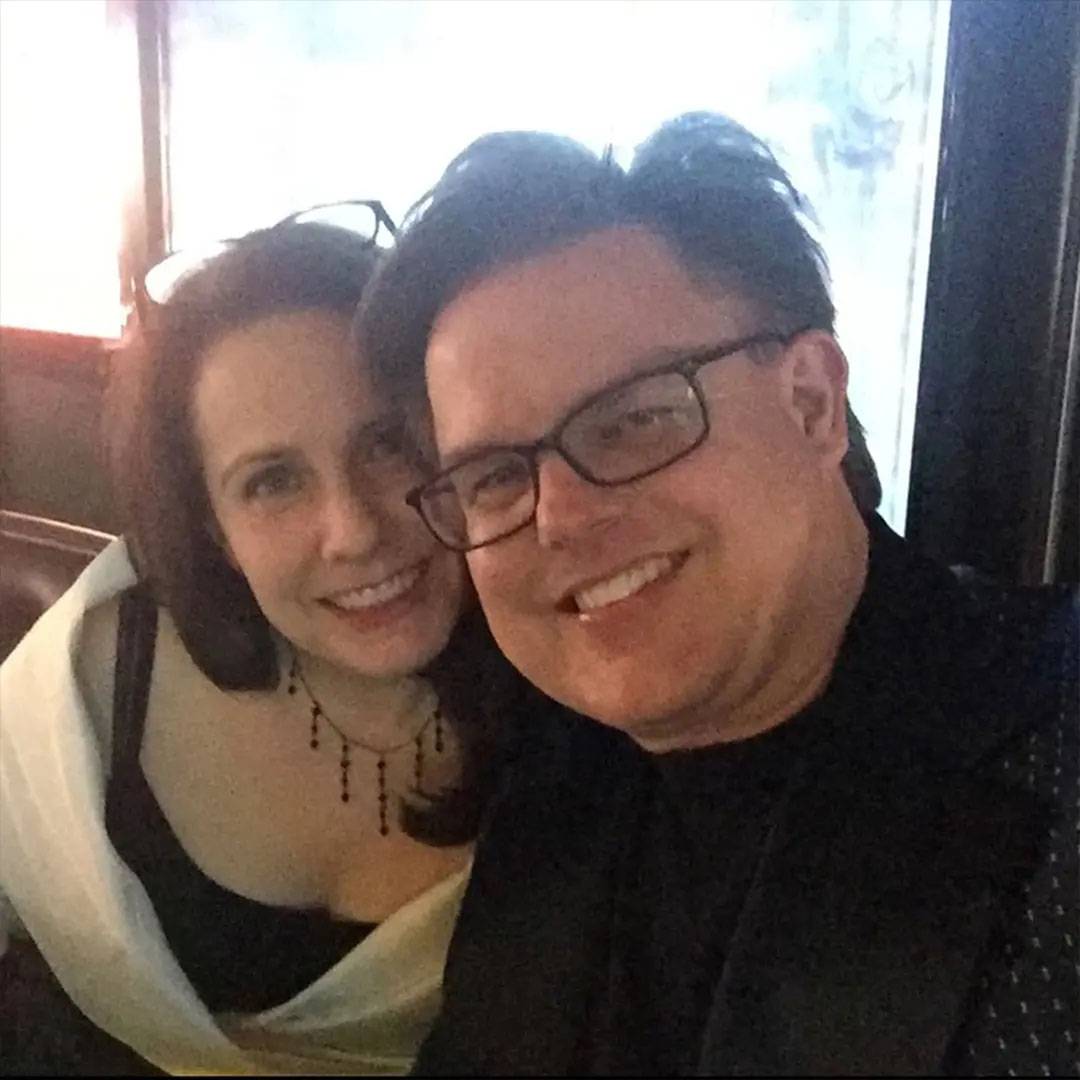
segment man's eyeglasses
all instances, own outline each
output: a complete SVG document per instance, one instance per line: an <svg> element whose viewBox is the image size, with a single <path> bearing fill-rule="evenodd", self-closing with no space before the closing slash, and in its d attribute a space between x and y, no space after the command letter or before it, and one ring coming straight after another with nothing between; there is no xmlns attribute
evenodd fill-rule
<svg viewBox="0 0 1080 1080"><path fill-rule="evenodd" d="M135 300L138 315L144 319L152 306L165 304L184 280L241 241L243 237L226 239L171 254L148 270L136 283ZM396 235L396 226L379 200L351 200L341 202L320 204L289 215L265 231L271 231L295 224L311 223L329 225L351 232L377 246L383 233L391 239Z"/></svg>
<svg viewBox="0 0 1080 1080"><path fill-rule="evenodd" d="M493 544L525 528L534 520L539 499L539 454L548 450L558 453L579 476L593 484L610 488L644 478L687 456L705 441L710 431L709 410L698 376L702 367L747 349L770 344L788 344L801 330L793 334L765 333L712 347L668 365L626 378L590 396L541 439L529 444L508 445L477 452L410 491L406 501L417 510L432 533L445 546L462 553Z"/></svg>

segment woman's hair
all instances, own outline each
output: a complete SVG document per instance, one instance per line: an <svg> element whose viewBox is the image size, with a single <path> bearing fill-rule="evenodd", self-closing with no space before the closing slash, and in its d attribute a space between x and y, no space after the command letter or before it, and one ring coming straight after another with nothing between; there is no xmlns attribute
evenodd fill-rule
<svg viewBox="0 0 1080 1080"><path fill-rule="evenodd" d="M181 280L166 303L152 306L123 349L112 374L107 411L110 471L114 498L134 561L157 601L170 612L184 644L197 666L221 689L267 689L276 686L280 673L270 629L243 575L231 565L218 541L192 422L192 398L205 352L227 333L274 313L316 309L351 316L376 265L377 249L358 235L323 224L291 224L250 234Z"/></svg>
<svg viewBox="0 0 1080 1080"><path fill-rule="evenodd" d="M480 137L457 156L431 191L416 204L365 297L357 323L358 336L377 382L400 394L421 395L427 338L440 312L467 288L506 266L568 244L596 231L626 225L643 225L665 240L681 264L704 284L735 291L758 305L782 333L812 328L834 331L834 312L824 254L807 227L808 206L766 144L732 120L716 113L688 113L664 124L638 148L628 169L568 138L535 132L503 132ZM842 465L845 478L859 508L867 514L880 503L881 488L862 428L848 405L850 447Z"/></svg>
<svg viewBox="0 0 1080 1080"><path fill-rule="evenodd" d="M357 234L325 224L293 223L251 233L181 280L165 303L152 306L124 345L112 371L106 406L106 441L114 499L133 561L156 602L167 609L193 662L218 688L236 690L269 690L277 687L281 675L271 630L243 575L230 564L219 542L192 424L192 396L204 353L224 335L274 313L319 310L351 317L380 256L377 248ZM435 659L427 671L464 747L464 775L460 790L403 807L403 824L411 836L435 844L458 844L474 836L483 797L493 779L492 762L498 731L488 708L477 716L475 686L481 668L485 679L500 683L501 658L478 611L459 621L444 656Z"/></svg>

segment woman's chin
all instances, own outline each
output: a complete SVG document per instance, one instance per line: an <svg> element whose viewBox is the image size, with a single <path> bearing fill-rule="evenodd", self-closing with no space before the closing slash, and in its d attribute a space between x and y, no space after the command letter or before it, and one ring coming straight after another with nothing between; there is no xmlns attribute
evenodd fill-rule
<svg viewBox="0 0 1080 1080"><path fill-rule="evenodd" d="M402 626L397 633L371 637L365 635L360 641L353 635L337 635L323 643L306 646L308 650L342 667L372 678L394 678L407 676L423 669L443 651L450 636L452 623L442 632L432 632L437 629L430 624L409 631Z"/></svg>

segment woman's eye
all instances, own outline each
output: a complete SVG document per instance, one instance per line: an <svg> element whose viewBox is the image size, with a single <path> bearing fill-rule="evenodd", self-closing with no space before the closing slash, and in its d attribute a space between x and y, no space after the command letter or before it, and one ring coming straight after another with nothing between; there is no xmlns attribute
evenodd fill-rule
<svg viewBox="0 0 1080 1080"><path fill-rule="evenodd" d="M401 458L404 452L404 442L399 434L388 432L375 437L365 448L362 457L366 463L376 463Z"/></svg>
<svg viewBox="0 0 1080 1080"><path fill-rule="evenodd" d="M377 465L405 463L410 458L408 437L404 428L398 425L392 425L374 432L365 438L357 449L357 462L362 465Z"/></svg>
<svg viewBox="0 0 1080 1080"><path fill-rule="evenodd" d="M244 500L270 499L295 493L300 488L301 480L294 470L286 465L280 464L271 466L254 474L246 480L243 489Z"/></svg>

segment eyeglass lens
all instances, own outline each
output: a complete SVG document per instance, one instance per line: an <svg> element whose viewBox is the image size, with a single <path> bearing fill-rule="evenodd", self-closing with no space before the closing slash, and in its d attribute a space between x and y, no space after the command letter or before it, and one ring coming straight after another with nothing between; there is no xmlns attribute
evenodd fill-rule
<svg viewBox="0 0 1080 1080"><path fill-rule="evenodd" d="M628 482L671 464L698 444L706 428L706 418L689 378L680 372L664 372L645 376L601 396L570 418L558 435L555 443L568 463L588 481L610 486ZM442 540L454 547L476 547L516 531L533 517L538 498L536 473L529 454L515 450L498 450L458 466L424 489L421 499L425 517Z"/></svg>

